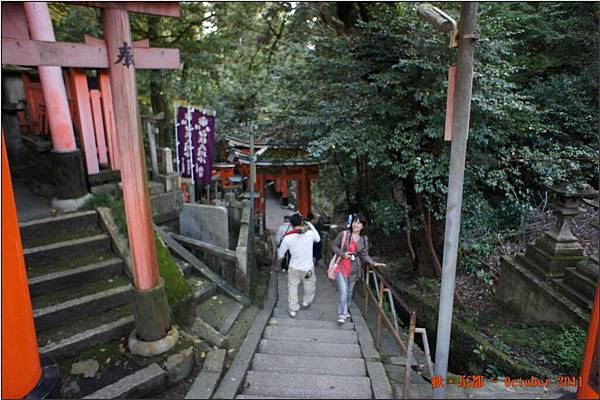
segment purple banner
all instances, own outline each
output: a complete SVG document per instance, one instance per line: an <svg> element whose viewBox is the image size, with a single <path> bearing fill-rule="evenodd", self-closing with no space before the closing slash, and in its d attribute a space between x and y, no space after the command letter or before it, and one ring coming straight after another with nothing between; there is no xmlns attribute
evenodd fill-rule
<svg viewBox="0 0 600 400"><path fill-rule="evenodd" d="M210 184L211 180L212 162L215 137L216 118L203 110L197 109L190 106L178 106L176 110L176 136L177 160L178 170L182 177L187 178L191 178L195 184Z"/></svg>

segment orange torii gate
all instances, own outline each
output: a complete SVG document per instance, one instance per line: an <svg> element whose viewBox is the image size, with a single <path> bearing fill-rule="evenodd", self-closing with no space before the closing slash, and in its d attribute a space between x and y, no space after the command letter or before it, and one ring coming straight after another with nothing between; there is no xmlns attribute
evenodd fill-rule
<svg viewBox="0 0 600 400"><path fill-rule="evenodd" d="M105 40L96 39L91 43L56 43L46 2L2 3L2 20L11 22L2 25L2 64L38 66L48 115L54 152L68 156L70 161L62 166L67 176L72 178L70 169L83 168L75 144L72 121L67 102L61 67L86 68L108 68L118 150L128 231L134 271L135 294L134 307L137 337L142 342L162 341L171 327L164 283L159 277L154 239L141 131L139 124L135 68L179 68L179 54L177 49L154 49L146 47L133 47L128 12L136 12L175 17L179 17L179 3L111 2L80 2L76 4L102 8L102 22ZM3 330L2 339L3 344L2 397L25 397L42 380L39 359L35 357L23 359L23 351L33 355L38 353L33 324L22 324L23 320L33 320L30 302L20 296L3 299L3 308L9 305L14 312L2 313ZM23 257L22 244L16 240L8 253L3 251L3 293L28 293ZM18 231L16 212L12 209L15 218L7 221L9 232ZM3 201L8 194L15 201L9 186L5 187L3 178ZM9 239L18 239L18 235L3 236L2 245L4 249ZM3 156L3 173L8 171L8 164ZM19 285L8 290L8 284Z"/></svg>
<svg viewBox="0 0 600 400"><path fill-rule="evenodd" d="M254 201L254 206L257 214L263 214L265 210L265 186L267 181L274 181L275 192L280 192L284 198L288 197L287 181L297 181L297 201L298 211L306 217L311 211L311 181L318 178L318 165L322 162L309 159L308 154L300 146L278 144L256 143L257 152L255 192L259 194ZM228 145L233 148L239 164L242 175L250 177L250 144L232 137L227 137ZM228 173L224 170L221 175Z"/></svg>

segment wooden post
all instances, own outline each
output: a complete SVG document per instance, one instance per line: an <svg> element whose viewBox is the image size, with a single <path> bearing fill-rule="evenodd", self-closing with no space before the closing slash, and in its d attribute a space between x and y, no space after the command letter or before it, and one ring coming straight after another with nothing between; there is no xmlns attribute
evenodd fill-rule
<svg viewBox="0 0 600 400"><path fill-rule="evenodd" d="M152 218L148 188L137 102L137 95L134 65L125 66L124 60L117 61L122 48L132 45L132 41L128 14L125 9L102 9L102 22L109 60L109 71L119 152L120 155L125 155L121 159L121 174L124 202L135 277L135 284L138 289L150 289L158 286L159 280L155 243L152 228Z"/></svg>
<svg viewBox="0 0 600 400"><path fill-rule="evenodd" d="M416 324L416 313L413 309L410 314L409 333L408 343L407 347L404 379L403 392L403 398L407 399L409 398L411 378L411 369L413 353L414 338L415 334Z"/></svg>
<svg viewBox="0 0 600 400"><path fill-rule="evenodd" d="M583 399L598 398L599 391L598 380L598 346L599 312L600 303L598 286L596 287L592 311L586 342L584 349L583 360L579 376L580 378L579 387L577 391L577 399Z"/></svg>
<svg viewBox="0 0 600 400"><path fill-rule="evenodd" d="M452 128L454 116L454 102L456 79L456 66L453 65L449 67L448 76L447 103L445 123L444 141L452 141Z"/></svg>
<svg viewBox="0 0 600 400"><path fill-rule="evenodd" d="M2 243L2 362L2 398L22 398L32 391L41 377L41 368L39 356L24 258L8 161L4 139L2 134L2 229L3 234Z"/></svg>
<svg viewBox="0 0 600 400"><path fill-rule="evenodd" d="M53 66L39 66L38 70L43 91L44 101L50 125L51 137L54 151L61 153L71 152L76 150L75 138L61 68ZM23 4L28 24L32 39L49 42L54 42L55 38L53 29L47 4L44 2L24 2Z"/></svg>

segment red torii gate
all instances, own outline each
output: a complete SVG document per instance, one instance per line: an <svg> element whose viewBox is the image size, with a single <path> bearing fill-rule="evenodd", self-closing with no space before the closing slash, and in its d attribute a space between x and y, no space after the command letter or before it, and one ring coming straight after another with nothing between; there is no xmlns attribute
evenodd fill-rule
<svg viewBox="0 0 600 400"><path fill-rule="evenodd" d="M136 319L136 330L140 339L149 342L163 339L170 328L170 319L164 284L159 277L153 231L141 129L139 125L135 73L135 67L156 68L179 66L179 54L177 49L131 48L132 42L128 11L179 17L179 3L109 2L81 2L77 4L103 8L102 19L105 41L96 40L92 43L56 43L46 2L2 3L2 16L5 21L2 28L2 64L38 66L48 113L54 152L72 155L77 150L60 67L95 68L108 68L117 136L124 200L133 265L136 294L134 304ZM37 344L28 339L36 335L32 325L17 324L31 332L20 332L14 329L14 321L7 318L32 319L31 303L17 299L6 299L18 312L2 313L3 322L2 337L3 346L2 397L23 397L33 389L41 374L39 359L22 360L23 349L28 348L37 354ZM16 242L12 259L3 251L3 293L9 293L4 286L18 281L27 294L27 280L11 278L25 276L22 245ZM3 219L3 227L12 232L19 231L15 209L6 209L16 215L9 220ZM14 200L10 185L5 186L3 181L3 199L7 194ZM77 166L81 169L81 158L76 156ZM22 370L31 370L34 374L24 374ZM7 239L3 236L3 248Z"/></svg>

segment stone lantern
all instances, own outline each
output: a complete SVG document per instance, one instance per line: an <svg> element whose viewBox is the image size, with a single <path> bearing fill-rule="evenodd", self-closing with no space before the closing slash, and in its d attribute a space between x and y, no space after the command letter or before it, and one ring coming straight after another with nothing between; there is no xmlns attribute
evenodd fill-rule
<svg viewBox="0 0 600 400"><path fill-rule="evenodd" d="M583 211L580 207L582 199L598 196L598 192L589 187L582 190L571 190L565 185L558 185L549 189L558 195L558 200L550 206L556 213L558 218L555 226L536 240L534 244L528 244L525 254L525 258L529 259L536 268L547 278L554 278L564 276L564 268L573 266L578 262L585 259L583 248L571 231L570 226L572 219Z"/></svg>

